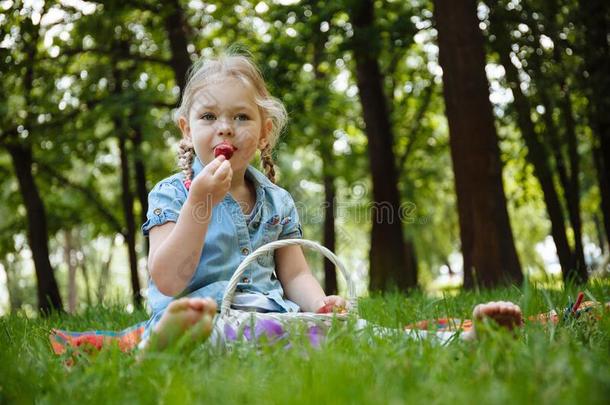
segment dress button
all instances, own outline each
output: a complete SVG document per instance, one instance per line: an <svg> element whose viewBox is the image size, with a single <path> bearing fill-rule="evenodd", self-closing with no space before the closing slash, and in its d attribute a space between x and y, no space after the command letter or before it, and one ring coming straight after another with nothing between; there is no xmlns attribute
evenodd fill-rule
<svg viewBox="0 0 610 405"><path fill-rule="evenodd" d="M160 215L162 211L160 208L157 208L153 211L155 215Z"/></svg>
<svg viewBox="0 0 610 405"><path fill-rule="evenodd" d="M249 279L246 277L245 276L242 280L243 283L249 283Z"/></svg>
<svg viewBox="0 0 610 405"><path fill-rule="evenodd" d="M266 296L270 294L269 293L268 291L264 291L266 292L262 292L264 293L262 294Z"/></svg>
<svg viewBox="0 0 610 405"><path fill-rule="evenodd" d="M244 256L248 255L250 252L248 248L243 248L241 251Z"/></svg>

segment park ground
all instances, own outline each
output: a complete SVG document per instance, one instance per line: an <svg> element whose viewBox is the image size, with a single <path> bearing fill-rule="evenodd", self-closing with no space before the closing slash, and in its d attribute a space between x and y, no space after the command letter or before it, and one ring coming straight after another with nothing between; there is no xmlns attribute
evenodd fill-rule
<svg viewBox="0 0 610 405"><path fill-rule="evenodd" d="M93 355L80 355L72 367L66 367L66 358L52 353L48 337L52 327L74 330L123 328L148 318L144 310L128 313L121 304L110 307L95 307L74 315L53 315L47 318L29 318L17 314L0 318L0 403L266 403L452 403L544 403L587 404L606 403L610 395L610 314L599 311L596 318L568 319L557 325L542 325L529 322L516 335L489 327L477 342L458 341L442 346L431 340L410 340L400 333L379 337L367 332L356 334L349 327L337 328L320 347L312 347L304 337L294 334L288 344L237 345L229 351L220 351L205 345L179 348L138 358L133 353L125 354L112 345ZM527 286L516 287L433 298L417 292L409 295L391 294L360 299L360 317L388 327L398 327L417 320L451 316L468 318L475 303L491 300L511 300L522 306L525 317L553 308L561 311L578 293L579 289L545 290ZM596 281L581 289L589 300L610 301L610 283Z"/></svg>

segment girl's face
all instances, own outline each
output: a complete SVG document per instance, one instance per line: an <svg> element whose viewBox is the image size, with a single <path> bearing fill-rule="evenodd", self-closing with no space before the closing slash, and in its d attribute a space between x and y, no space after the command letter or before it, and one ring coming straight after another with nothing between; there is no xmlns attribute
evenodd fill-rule
<svg viewBox="0 0 610 405"><path fill-rule="evenodd" d="M195 93L188 118L183 117L179 118L179 125L184 137L192 139L196 154L203 163L207 164L213 160L215 147L224 142L231 144L235 151L230 161L233 171L245 170L255 154L257 149L263 149L267 144L267 135L271 129L272 121L268 119L263 120L255 100L255 94L251 86L234 77L229 77L222 80L212 82Z"/></svg>

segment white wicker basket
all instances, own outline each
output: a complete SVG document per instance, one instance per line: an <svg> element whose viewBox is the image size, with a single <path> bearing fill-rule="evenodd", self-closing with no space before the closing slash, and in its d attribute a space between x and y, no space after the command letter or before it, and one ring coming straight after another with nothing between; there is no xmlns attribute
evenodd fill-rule
<svg viewBox="0 0 610 405"><path fill-rule="evenodd" d="M260 256L266 253L282 247L293 245L298 245L306 247L322 254L338 267L347 284L348 302L348 309L351 314L357 313L357 301L354 281L343 264L335 254L325 247L316 242L303 239L285 239L271 242L260 247L246 257L236 270L229 282L226 288L221 305L220 317L227 318L232 318L240 315L237 313L243 311L232 309L231 306L237 285L248 265L250 264ZM306 312L299 312L297 313L266 313L264 317L275 319L281 321L286 321L292 319L298 319L306 321L314 321L327 320L334 316L342 318L347 314L321 314Z"/></svg>

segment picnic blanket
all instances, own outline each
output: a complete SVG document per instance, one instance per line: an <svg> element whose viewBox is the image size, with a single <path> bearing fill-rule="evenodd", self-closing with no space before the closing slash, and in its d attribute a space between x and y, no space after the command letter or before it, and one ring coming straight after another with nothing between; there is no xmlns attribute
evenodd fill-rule
<svg viewBox="0 0 610 405"><path fill-rule="evenodd" d="M136 349L142 338L146 322L145 321L119 331L95 330L80 332L64 330L55 328L51 330L49 337L54 353L58 355L62 355L69 351L83 351L88 353L101 350L105 346L116 344L124 353ZM474 326L473 321L469 319L449 318L439 318L434 320L425 320L406 325L404 331L409 332L426 331L433 334L441 334L449 332L470 332ZM588 312L600 304L592 301L583 301L583 295L581 292L574 303L570 302L566 308L560 312L553 310L533 316L528 317L528 321L544 324L549 323L556 324L563 320L571 318L577 318L583 313ZM610 309L610 304L606 304L606 309Z"/></svg>
<svg viewBox="0 0 610 405"><path fill-rule="evenodd" d="M79 349L86 352L90 352L94 350L99 350L108 345L115 344L124 352L128 352L136 348L141 340L146 322L142 322L119 331L101 330L77 331L72 331L55 328L51 330L49 337L54 353L58 355L63 355L69 350ZM474 325L470 319L463 320L456 318L440 318L435 320L427 320L407 325L404 330L426 330L434 333L439 332L463 331L464 332L471 330Z"/></svg>
<svg viewBox="0 0 610 405"><path fill-rule="evenodd" d="M54 353L58 355L63 355L69 349L83 349L84 351L99 350L103 347L110 344L118 344L118 346L124 353L133 350L138 344L144 331L146 321L145 321L119 331L99 330L94 330L79 332L52 328L49 337Z"/></svg>

